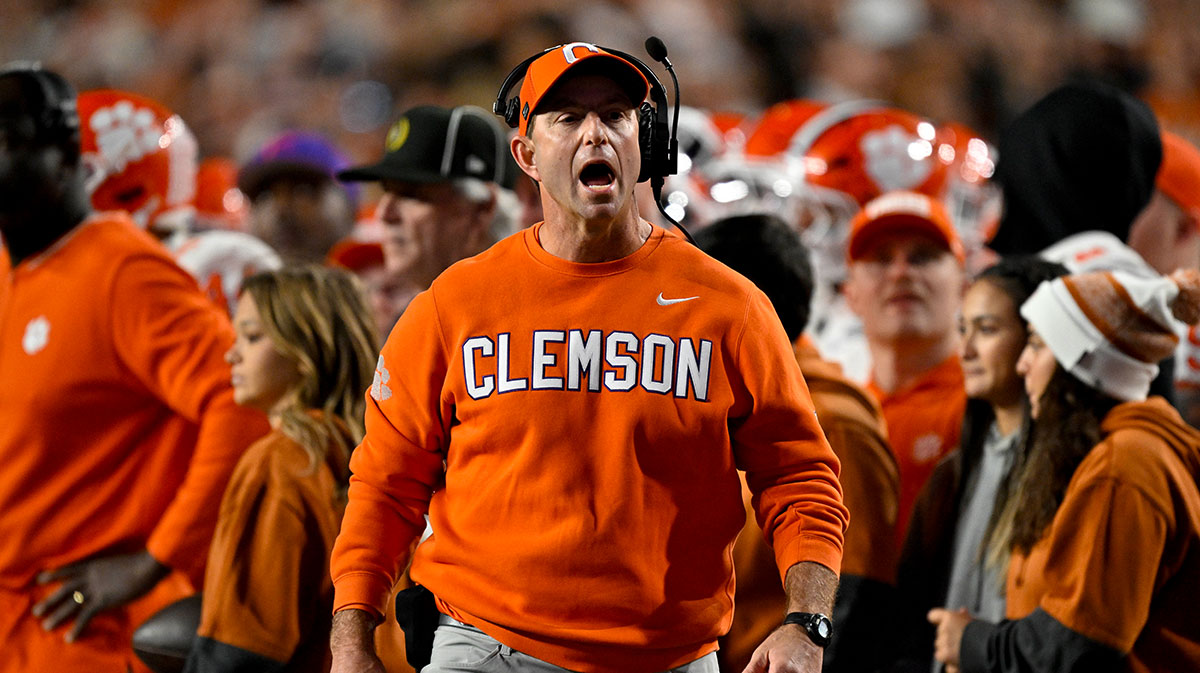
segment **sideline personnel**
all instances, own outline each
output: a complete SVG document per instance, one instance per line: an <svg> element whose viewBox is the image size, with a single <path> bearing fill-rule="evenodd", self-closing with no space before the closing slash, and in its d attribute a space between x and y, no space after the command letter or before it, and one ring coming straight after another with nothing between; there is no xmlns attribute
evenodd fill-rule
<svg viewBox="0 0 1200 673"><path fill-rule="evenodd" d="M264 415L237 407L223 356L234 337L228 320L162 246L122 212L92 213L85 188L75 93L67 82L54 73L23 65L0 69L0 228L13 269L0 288L0 519L0 671L121 672L147 670L135 659L130 642L132 629L162 606L199 588L222 494L242 450L269 429Z"/></svg>
<svg viewBox="0 0 1200 673"><path fill-rule="evenodd" d="M770 301L748 281L639 216L632 193L641 169L637 108L648 94L648 80L633 63L587 43L550 49L531 64L520 91L521 122L510 147L520 168L540 185L545 221L447 270L409 306L383 348L366 415L367 435L353 456L350 501L331 563L335 587L334 672L381 671L370 640L385 598L428 514L434 534L415 550L410 575L434 593L442 616L427 673L455 670L571 670L589 672L715 671L716 638L730 627L733 588L730 549L745 520L737 469L745 469L765 538L772 542L791 613L830 613L847 521L834 456L819 427L805 383ZM783 625L757 651L750 670L819 671L821 650L800 625Z"/></svg>

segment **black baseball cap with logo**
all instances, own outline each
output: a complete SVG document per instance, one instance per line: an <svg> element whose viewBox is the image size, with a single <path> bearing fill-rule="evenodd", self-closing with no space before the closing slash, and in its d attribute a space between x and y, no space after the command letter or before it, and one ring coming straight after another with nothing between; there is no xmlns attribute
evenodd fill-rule
<svg viewBox="0 0 1200 673"><path fill-rule="evenodd" d="M482 108L466 105L453 108L434 106L419 106L406 111L389 130L385 144L385 154L378 163L348 169L337 173L339 179L345 181L375 181L390 180L415 183L436 183L462 178L474 178L511 188L515 182L517 168L510 155L506 134Z"/></svg>

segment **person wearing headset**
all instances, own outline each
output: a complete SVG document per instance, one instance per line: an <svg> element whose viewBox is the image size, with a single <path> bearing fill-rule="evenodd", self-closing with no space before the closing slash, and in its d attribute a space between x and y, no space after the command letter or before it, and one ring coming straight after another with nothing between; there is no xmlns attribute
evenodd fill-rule
<svg viewBox="0 0 1200 673"><path fill-rule="evenodd" d="M669 171L669 138L652 132L666 97L649 67L634 58L584 42L549 49L519 66L502 87L496 107L519 132L509 144L517 165L539 184L545 220L446 271L411 303L384 345L367 405L365 438L352 457L349 504L330 564L334 583L333 672L381 672L370 634L385 609L383 602L429 517L432 534L411 553L411 578L433 593L437 623L426 673L451 671L716 672L717 639L731 624L733 590L730 548L745 519L738 470L745 470L758 515L788 590L788 615L757 651L748 671L820 671L848 516L837 479L839 464L823 435L789 342L770 302L752 283L640 216L633 195L635 183ZM505 99L519 79L519 97Z"/></svg>
<svg viewBox="0 0 1200 673"><path fill-rule="evenodd" d="M50 671L112 673L147 670L135 657L130 640L133 629L160 608L200 588L222 494L243 450L270 430L264 413L237 407L224 355L235 337L228 318L159 242L121 211L93 212L87 195L75 90L62 76L25 62L0 67L0 232L8 271L0 282L0 484L0 648L0 672Z"/></svg>

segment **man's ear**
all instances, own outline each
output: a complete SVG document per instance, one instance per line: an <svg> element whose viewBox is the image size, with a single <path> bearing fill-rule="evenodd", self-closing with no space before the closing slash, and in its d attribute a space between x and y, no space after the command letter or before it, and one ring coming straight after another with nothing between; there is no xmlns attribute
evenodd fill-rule
<svg viewBox="0 0 1200 673"><path fill-rule="evenodd" d="M499 186L494 183L486 183L490 196L487 201L476 203L476 222L486 231L493 221L498 205L498 198L497 193Z"/></svg>
<svg viewBox="0 0 1200 673"><path fill-rule="evenodd" d="M1184 241L1196 236L1200 236L1200 208L1181 208L1181 214L1176 223L1177 230L1176 237L1176 241Z"/></svg>
<svg viewBox="0 0 1200 673"><path fill-rule="evenodd" d="M855 277L856 273L851 264L847 264L847 269L846 278L843 282L841 288L841 293L845 299L847 305L856 315L860 315L861 308L859 304L860 291Z"/></svg>
<svg viewBox="0 0 1200 673"><path fill-rule="evenodd" d="M534 142L529 137L518 134L512 137L510 141L510 147L513 156L520 169L536 182L540 182L540 174L537 168L535 154L536 154Z"/></svg>

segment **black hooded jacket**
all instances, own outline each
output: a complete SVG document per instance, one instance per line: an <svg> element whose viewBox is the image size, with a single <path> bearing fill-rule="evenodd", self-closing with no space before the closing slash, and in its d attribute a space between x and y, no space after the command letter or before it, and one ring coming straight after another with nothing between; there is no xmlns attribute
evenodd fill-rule
<svg viewBox="0 0 1200 673"><path fill-rule="evenodd" d="M995 178L1004 190L1005 210L991 247L1000 254L1035 253L1072 234L1090 230L1107 231L1126 241L1132 222L1149 201L1163 153L1157 120L1146 104L1111 86L1097 82L1069 84L1054 90L1016 118L1000 137Z"/></svg>

